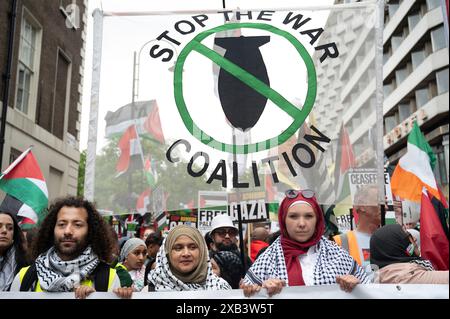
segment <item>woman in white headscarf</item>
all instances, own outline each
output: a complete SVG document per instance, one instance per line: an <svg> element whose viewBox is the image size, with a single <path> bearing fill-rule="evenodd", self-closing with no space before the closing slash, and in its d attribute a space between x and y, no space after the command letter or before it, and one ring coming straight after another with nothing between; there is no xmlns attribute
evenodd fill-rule
<svg viewBox="0 0 450 319"><path fill-rule="evenodd" d="M203 237L197 229L188 226L180 225L171 230L161 246L156 259L156 265L149 275L149 291L171 291L208 290L218 290L231 289L231 287L224 279L220 278L213 274L211 264L208 255L208 250Z"/></svg>
<svg viewBox="0 0 450 319"><path fill-rule="evenodd" d="M121 263L127 270L130 275L133 282L132 285L133 291L137 292L141 291L144 286L145 262L147 254L147 248L144 241L139 238L131 238L125 242L121 250L120 254L119 259Z"/></svg>

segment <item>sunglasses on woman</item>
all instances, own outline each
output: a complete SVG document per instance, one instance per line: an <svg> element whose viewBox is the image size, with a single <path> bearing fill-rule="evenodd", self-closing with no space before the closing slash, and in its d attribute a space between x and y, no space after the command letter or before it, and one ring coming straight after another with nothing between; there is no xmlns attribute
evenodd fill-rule
<svg viewBox="0 0 450 319"><path fill-rule="evenodd" d="M286 197L292 199L296 198L300 193L304 199L305 198L309 199L314 197L315 196L315 192L314 191L309 189L303 190L298 190L290 189L285 192Z"/></svg>

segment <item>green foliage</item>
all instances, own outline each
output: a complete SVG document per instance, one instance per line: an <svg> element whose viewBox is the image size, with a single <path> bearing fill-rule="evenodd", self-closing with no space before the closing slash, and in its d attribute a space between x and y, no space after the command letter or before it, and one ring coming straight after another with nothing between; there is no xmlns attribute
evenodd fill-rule
<svg viewBox="0 0 450 319"><path fill-rule="evenodd" d="M84 192L85 173L86 159L86 150L83 150L80 154L80 158L78 176L77 195L78 196L83 196Z"/></svg>
<svg viewBox="0 0 450 319"><path fill-rule="evenodd" d="M126 173L118 177L115 167L119 158L120 152L117 146L120 137L113 137L101 151L100 155L97 155L96 161L95 180L95 200L99 209L111 210L116 214L125 214L135 210L137 199L142 192L150 187L148 183L143 170L136 170L131 175ZM156 187L161 186L164 192L168 194L167 207L179 209L191 201L197 202L198 194L198 190L221 190L221 186L214 182L212 185L206 184L206 175L196 178L191 177L186 170L187 163L168 163L165 156L167 145L163 145L151 139L141 136L141 140L144 156L150 155L154 166L157 172L157 183Z"/></svg>

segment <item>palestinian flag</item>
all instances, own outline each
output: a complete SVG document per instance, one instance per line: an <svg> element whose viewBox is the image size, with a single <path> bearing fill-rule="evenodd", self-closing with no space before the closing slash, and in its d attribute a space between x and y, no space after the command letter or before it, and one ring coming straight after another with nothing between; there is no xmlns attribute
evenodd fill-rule
<svg viewBox="0 0 450 319"><path fill-rule="evenodd" d="M7 194L0 206L0 212L7 212L15 216L21 229L28 229L32 228L36 226L35 220L37 219L36 214L32 209L32 208L22 202L11 196ZM29 218L24 216L31 216L36 217L33 219Z"/></svg>
<svg viewBox="0 0 450 319"><path fill-rule="evenodd" d="M149 116L157 105L156 104L156 100L151 100L147 101L140 101L132 103L127 104L121 107L114 112L108 111L105 117L106 126L105 129L105 137L110 138L122 135L130 126L135 124L137 126L137 130L139 134L145 133L144 124Z"/></svg>
<svg viewBox="0 0 450 319"><path fill-rule="evenodd" d="M130 169L130 171L143 168L143 155L139 137L137 133L135 125L131 125L125 132L119 142L118 145L121 153L118 162L116 166L117 173L116 177L117 177L125 173Z"/></svg>
<svg viewBox="0 0 450 319"><path fill-rule="evenodd" d="M146 189L138 198L136 204L136 209L139 214L142 215L146 214L149 210L148 209L150 203L151 189Z"/></svg>
<svg viewBox="0 0 450 319"><path fill-rule="evenodd" d="M341 125L340 135L336 155L336 159L334 179L336 198L337 203L341 201L350 195L350 188L349 184L348 173L350 169L355 167L355 160L352 148L348 134L343 124Z"/></svg>
<svg viewBox="0 0 450 319"><path fill-rule="evenodd" d="M9 207L18 214L17 215L28 219L37 224L45 217L46 211L48 204L48 192L45 180L37 162L32 152L30 147L15 160L0 176L0 188L8 195L1 206Z"/></svg>
<svg viewBox="0 0 450 319"><path fill-rule="evenodd" d="M430 194L442 200L438 188L433 171L436 161L436 157L416 122L414 122L414 126L408 136L407 152L399 161L394 171L391 181L391 187L393 195L418 203L421 201L423 187L425 187Z"/></svg>
<svg viewBox="0 0 450 319"><path fill-rule="evenodd" d="M152 162L150 158L146 158L144 165L144 172L148 185L152 188L154 188L156 184L156 177L152 168Z"/></svg>
<svg viewBox="0 0 450 319"><path fill-rule="evenodd" d="M158 141L159 143L164 144L165 142L164 136L162 128L159 114L159 110L158 106L155 101L154 105L143 124L143 129L144 127L145 132L149 133L150 137L154 140Z"/></svg>
<svg viewBox="0 0 450 319"><path fill-rule="evenodd" d="M226 210L228 205L228 196L226 192L216 191L201 191L198 195L198 200L199 208L206 208L220 210Z"/></svg>
<svg viewBox="0 0 450 319"><path fill-rule="evenodd" d="M161 212L156 216L155 221L156 225L159 230L163 230L164 228L167 224L167 217L166 212Z"/></svg>

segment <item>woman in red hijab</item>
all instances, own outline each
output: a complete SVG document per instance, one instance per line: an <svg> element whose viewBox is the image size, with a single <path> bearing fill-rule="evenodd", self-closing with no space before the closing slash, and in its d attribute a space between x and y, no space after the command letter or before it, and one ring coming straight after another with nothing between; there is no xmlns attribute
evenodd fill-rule
<svg viewBox="0 0 450 319"><path fill-rule="evenodd" d="M325 229L323 213L314 195L314 191L308 190L297 191L291 190L286 192L286 196L281 203L278 214L281 235L256 261L248 271L241 286L245 295L249 296L259 291L261 287L266 288L269 296L280 292L283 286L321 285L330 284L339 284L342 289L349 292L359 283L366 283L370 281L365 272L348 253L333 242L323 237Z"/></svg>

